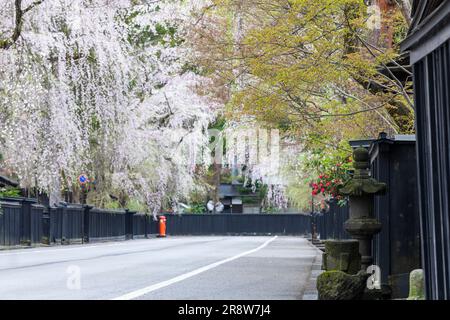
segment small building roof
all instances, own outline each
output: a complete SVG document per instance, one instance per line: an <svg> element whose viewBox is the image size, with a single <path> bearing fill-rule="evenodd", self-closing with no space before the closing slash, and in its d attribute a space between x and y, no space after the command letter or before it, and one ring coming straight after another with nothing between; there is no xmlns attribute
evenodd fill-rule
<svg viewBox="0 0 450 320"><path fill-rule="evenodd" d="M242 205L242 199L237 197L232 198L232 202L231 200L232 205Z"/></svg>
<svg viewBox="0 0 450 320"><path fill-rule="evenodd" d="M394 135L393 140L396 141L410 141L415 142L416 140L416 136L414 135Z"/></svg>
<svg viewBox="0 0 450 320"><path fill-rule="evenodd" d="M416 141L416 136L414 135L395 135L392 137L388 137L387 135L383 135L383 133L381 133L379 137L376 139L372 139L350 140L349 142L350 146L354 149L360 147L370 149L375 143L383 141L390 141L393 143L397 142L400 143L411 143Z"/></svg>
<svg viewBox="0 0 450 320"><path fill-rule="evenodd" d="M5 186L19 187L19 183L18 182L11 179L5 176L1 175L0 176L0 186L4 187Z"/></svg>
<svg viewBox="0 0 450 320"><path fill-rule="evenodd" d="M240 185L230 184L221 184L219 187L219 198L232 197L239 196L240 194L238 190L238 186Z"/></svg>
<svg viewBox="0 0 450 320"><path fill-rule="evenodd" d="M401 47L402 52L410 52L410 63L414 64L443 44L450 38L450 1L440 0L414 0L412 12L412 23L407 38L402 42Z"/></svg>
<svg viewBox="0 0 450 320"><path fill-rule="evenodd" d="M412 7L412 15L413 21L409 33L414 33L425 20L445 2L445 0L414 0Z"/></svg>

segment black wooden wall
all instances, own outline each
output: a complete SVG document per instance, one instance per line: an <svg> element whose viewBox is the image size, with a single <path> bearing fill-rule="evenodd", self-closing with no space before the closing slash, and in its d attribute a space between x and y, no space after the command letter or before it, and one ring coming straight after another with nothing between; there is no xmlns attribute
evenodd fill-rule
<svg viewBox="0 0 450 320"><path fill-rule="evenodd" d="M375 196L374 215L382 224L382 231L374 237L373 246L374 263L381 268L381 283L388 285L392 288L392 294L394 298L407 298L409 291L409 275L412 270L421 268L420 218L418 204L418 191L416 157L415 139L411 139L411 136L399 136L394 139L383 138L373 142L370 149L371 161L371 176L381 182L387 183L388 189L385 195Z"/></svg>
<svg viewBox="0 0 450 320"><path fill-rule="evenodd" d="M413 20L412 26L407 37L401 44L401 50L409 55L410 63L413 67L415 102L417 147L417 160L422 241L422 262L425 273L426 294L428 299L450 299L450 228L449 224L450 214L450 83L450 1L435 0L414 1Z"/></svg>
<svg viewBox="0 0 450 320"><path fill-rule="evenodd" d="M450 61L449 42L447 42L414 65L417 142L417 150L419 178L419 202L421 215L423 240L423 261L426 278L427 297L433 299L450 299L450 229L449 225L450 205L450 119Z"/></svg>

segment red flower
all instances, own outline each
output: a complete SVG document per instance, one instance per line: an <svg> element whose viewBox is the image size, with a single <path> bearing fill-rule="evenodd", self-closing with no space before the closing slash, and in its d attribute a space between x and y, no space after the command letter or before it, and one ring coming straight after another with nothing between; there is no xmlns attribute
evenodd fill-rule
<svg viewBox="0 0 450 320"><path fill-rule="evenodd" d="M325 191L325 189L323 187L321 190L321 193L324 193Z"/></svg>

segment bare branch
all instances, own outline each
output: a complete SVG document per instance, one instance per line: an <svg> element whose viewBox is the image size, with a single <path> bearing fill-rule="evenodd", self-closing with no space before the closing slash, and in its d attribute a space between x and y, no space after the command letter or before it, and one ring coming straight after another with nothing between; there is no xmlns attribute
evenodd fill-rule
<svg viewBox="0 0 450 320"><path fill-rule="evenodd" d="M45 1L43 0L39 0L35 1L22 11L23 13L24 14L31 10L35 7L39 5Z"/></svg>
<svg viewBox="0 0 450 320"><path fill-rule="evenodd" d="M410 0L395 0L395 2L400 9L404 18L408 25L409 26L411 26L412 20L411 14L412 10L411 4Z"/></svg>
<svg viewBox="0 0 450 320"><path fill-rule="evenodd" d="M35 7L41 4L45 0L39 0L35 1L26 8L22 10L22 0L15 0L15 26L11 38L7 39L0 39L0 49L9 49L19 38L21 34L23 25L23 16Z"/></svg>

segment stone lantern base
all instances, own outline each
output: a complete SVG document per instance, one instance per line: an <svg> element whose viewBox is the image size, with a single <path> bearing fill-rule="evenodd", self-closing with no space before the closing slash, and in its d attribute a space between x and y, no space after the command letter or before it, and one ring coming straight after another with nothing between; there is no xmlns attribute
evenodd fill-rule
<svg viewBox="0 0 450 320"><path fill-rule="evenodd" d="M322 266L323 270L329 271L334 270L341 271L350 274L356 274L360 269L361 261L361 257L359 253L359 242L356 240L326 240L325 243L325 252L322 259L323 263Z"/></svg>

